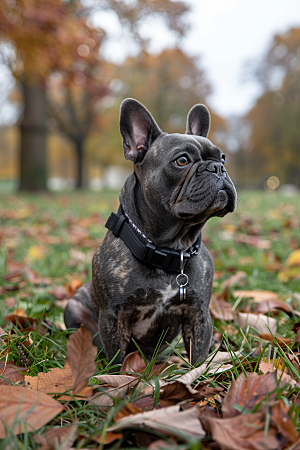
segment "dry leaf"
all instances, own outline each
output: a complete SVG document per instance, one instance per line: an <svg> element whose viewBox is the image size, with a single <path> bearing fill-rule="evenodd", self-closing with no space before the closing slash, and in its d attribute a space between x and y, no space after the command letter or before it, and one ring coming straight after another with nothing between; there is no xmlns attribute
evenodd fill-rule
<svg viewBox="0 0 300 450"><path fill-rule="evenodd" d="M285 446L286 442L281 442L280 435L278 439L278 430L274 427L269 427L265 436L265 429L264 431L265 416L263 412L256 412L258 413L245 415L243 414L225 419L221 419L210 416L207 414L200 415L200 419L205 430L212 436L213 440L217 442L221 450L281 450Z"/></svg>
<svg viewBox="0 0 300 450"><path fill-rule="evenodd" d="M5 364L4 362L0 362L0 376L4 378L0 378L0 385L10 385L9 381L13 383L17 383L19 381L23 381L24 379L25 374L28 370L27 368L23 368L12 364L10 363Z"/></svg>
<svg viewBox="0 0 300 450"><path fill-rule="evenodd" d="M292 386L293 387L297 386L300 387L300 383L298 382L285 372L284 372L277 367L279 363L275 362L269 363L263 360L262 360L259 365L259 370L264 373L262 374L271 373L275 373L277 377L277 379L282 381L282 384L288 384Z"/></svg>
<svg viewBox="0 0 300 450"><path fill-rule="evenodd" d="M230 287L238 283L243 279L247 277L247 276L246 272L242 271L237 271L236 273L226 280L222 282L221 287L221 289L225 289Z"/></svg>
<svg viewBox="0 0 300 450"><path fill-rule="evenodd" d="M60 403L43 393L23 387L15 386L0 386L0 440L6 437L5 426L9 429L9 433L18 434L24 432L26 423L26 430L31 431L35 431L42 427L63 410L63 406Z"/></svg>
<svg viewBox="0 0 300 450"><path fill-rule="evenodd" d="M279 310L284 311L287 315L291 316L293 315L293 311L289 305L281 301L273 299L274 300L266 300L262 301L254 306L253 311L253 313L258 314L258 313L265 314L270 312L277 313L278 311Z"/></svg>
<svg viewBox="0 0 300 450"><path fill-rule="evenodd" d="M255 247L261 249L269 249L271 246L271 242L268 240L260 238L257 236L242 234L241 233L235 235L235 242L254 246Z"/></svg>
<svg viewBox="0 0 300 450"><path fill-rule="evenodd" d="M298 250L293 251L288 257L285 263L285 264L287 267L300 266L300 249L296 249Z"/></svg>
<svg viewBox="0 0 300 450"><path fill-rule="evenodd" d="M102 434L91 436L89 436L92 440L100 444L105 445L111 444L113 442L117 440L119 440L123 438L123 434L121 433L111 432L107 432L104 437L104 439Z"/></svg>
<svg viewBox="0 0 300 450"><path fill-rule="evenodd" d="M98 382L103 383L103 391L95 393L92 397L89 398L89 401L93 404L104 407L111 407L114 403L114 398L122 398L128 393L129 389L137 385L140 381L140 379L136 377L125 375L100 375L94 377Z"/></svg>
<svg viewBox="0 0 300 450"><path fill-rule="evenodd" d="M97 355L97 348L93 344L93 338L89 331L82 325L76 332L70 335L67 347L66 357L71 367L73 375L73 383L72 388L74 394L77 394L83 390L88 384L87 378L91 377L94 373L96 368L95 359Z"/></svg>
<svg viewBox="0 0 300 450"><path fill-rule="evenodd" d="M258 330L261 333L266 333L270 331L275 335L277 331L277 323L276 319L267 316L262 314L243 313L239 312L236 316L236 321L238 325L242 328L251 326Z"/></svg>
<svg viewBox="0 0 300 450"><path fill-rule="evenodd" d="M127 416L122 419L115 425L107 430L110 431L115 431L135 427L139 427L139 429L152 430L169 436L173 436L181 439L185 441L197 437L203 437L205 433L199 420L199 411L198 407L194 407L181 412L179 404L178 405L168 407L133 415Z"/></svg>
<svg viewBox="0 0 300 450"><path fill-rule="evenodd" d="M292 342L293 341L289 338L281 337L279 336L275 337L275 341L271 333L260 333L259 336L260 338L268 341L273 343L278 342L276 343L282 347L286 347L286 345L290 345Z"/></svg>
<svg viewBox="0 0 300 450"><path fill-rule="evenodd" d="M259 376L257 373L247 373L247 378L242 374L232 383L230 389L223 402L222 407L222 414L224 418L230 418L238 415L241 413L234 407L235 403L245 409L245 411L249 411L265 398L271 391L276 391L268 397L268 401L271 402L275 401L277 397L277 381L275 373L271 373Z"/></svg>
<svg viewBox="0 0 300 450"><path fill-rule="evenodd" d="M50 394L55 395L72 389L73 381L73 375L72 370L68 362L66 360L64 370L58 367L46 373L40 373L34 377L29 376L25 376L25 381L30 388L46 394ZM92 388L86 386L81 392L79 392L75 398L86 397L92 395ZM69 401L72 397L68 395L59 396L60 400L64 400Z"/></svg>
<svg viewBox="0 0 300 450"><path fill-rule="evenodd" d="M73 444L76 438L77 434L77 424L74 424L70 426L60 427L55 427L47 429L44 433L40 435L34 434L33 437L34 441L39 445L39 450L55 450L59 447L59 450L69 450Z"/></svg>
<svg viewBox="0 0 300 450"><path fill-rule="evenodd" d="M238 297L242 296L244 299L248 298L253 299L254 304L255 303L259 303L263 301L279 300L278 299L279 295L276 293L271 291L265 290L236 290L232 293L234 297Z"/></svg>
<svg viewBox="0 0 300 450"><path fill-rule="evenodd" d="M232 308L231 304L227 302L223 299L222 298L218 299L215 295L213 295L210 304L210 310L212 317L216 319L228 321L232 321L234 317Z"/></svg>

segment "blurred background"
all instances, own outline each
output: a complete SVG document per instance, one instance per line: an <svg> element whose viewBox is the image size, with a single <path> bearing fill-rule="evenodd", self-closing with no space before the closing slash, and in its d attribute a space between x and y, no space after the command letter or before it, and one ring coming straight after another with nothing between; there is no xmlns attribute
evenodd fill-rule
<svg viewBox="0 0 300 450"><path fill-rule="evenodd" d="M123 158L118 122L120 101L128 97L136 98L148 108L161 128L168 132L184 132L188 110L196 103L205 103L211 111L212 123L209 138L227 153L226 166L237 187L263 189L268 192L279 190L291 194L300 190L300 0L161 0L0 0L0 192L57 190L87 187L92 189L119 188L133 166Z"/></svg>

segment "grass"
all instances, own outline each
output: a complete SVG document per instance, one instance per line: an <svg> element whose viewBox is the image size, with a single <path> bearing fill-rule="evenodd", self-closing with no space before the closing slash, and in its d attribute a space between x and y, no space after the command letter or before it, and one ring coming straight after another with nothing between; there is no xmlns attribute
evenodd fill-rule
<svg viewBox="0 0 300 450"><path fill-rule="evenodd" d="M53 294L54 286L70 285L79 280L86 282L91 276L91 256L105 235L104 223L112 210L116 211L118 206L118 193L113 191L94 192L82 191L40 195L4 195L0 197L0 287L0 325L7 334L11 326L2 319L18 308L23 308L26 314L37 322L46 319L46 333L42 336L38 331L30 330L30 344L28 334L13 326L10 340L5 333L0 341L0 362L7 358L19 366L28 365L29 375L34 376L49 369L64 366L67 339L71 331L62 329L63 308ZM300 261L297 267L288 267L287 259L291 253L300 248L300 196L286 197L278 193L240 192L237 211L222 219L212 218L206 226L203 235L204 241L214 259L216 274L214 285L215 294L223 293L222 282L240 270L245 272L245 277L229 288L227 301L238 310L247 306L247 301L234 297L234 289L254 290L260 289L275 291L284 302L299 311L300 307ZM233 369L216 375L212 382L213 386L221 385L227 389L240 372L259 371L259 361L268 357L269 345L261 339L253 327L242 329L234 322L214 319L214 326L222 335L220 349L231 352ZM41 429L39 433L54 426L79 421L80 436L77 441L76 448L97 448L90 436L108 428L117 412L124 404L126 400L117 401L111 410L104 413L87 402L75 400L69 402L65 411ZM187 371L189 367L181 340L171 343L169 353L177 355L178 359L169 372L159 375L173 380ZM277 362L286 367L296 380L300 380L299 365L292 364L288 355L299 352L299 346L283 348L276 344L272 349L272 357L276 348ZM7 439L0 441L0 449L33 449L38 448L30 432L19 436L8 435ZM293 324L300 320L297 315L288 315L279 309L276 313L278 328L276 335L292 338L296 335L292 330ZM41 282L35 285L22 277L4 275L19 268L37 272ZM123 441L111 443L110 448L133 448L137 446L133 429L124 433ZM106 373L109 366L100 348L96 360L98 374ZM299 433L299 421L300 405L294 402L290 408L290 414ZM286 400L298 395L298 390L290 387L288 394L283 394L282 389L278 388L278 396ZM146 369L144 378L148 381L153 379L157 386L157 377L150 374L155 357ZM242 351L248 362L243 365L234 355L234 351ZM184 448L205 448L205 443L192 441ZM258 357L252 353L261 345L265 347ZM155 389L155 403L159 403L159 389ZM204 380L212 376L205 373L197 381ZM251 237L251 243L242 241L245 236ZM274 311L269 311L268 315L274 317Z"/></svg>

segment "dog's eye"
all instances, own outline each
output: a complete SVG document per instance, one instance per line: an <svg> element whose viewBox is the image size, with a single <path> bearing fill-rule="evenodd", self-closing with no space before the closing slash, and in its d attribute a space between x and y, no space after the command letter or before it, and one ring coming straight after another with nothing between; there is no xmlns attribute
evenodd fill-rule
<svg viewBox="0 0 300 450"><path fill-rule="evenodd" d="M181 167L183 166L185 166L189 163L189 159L185 156L180 156L175 162L176 165Z"/></svg>
<svg viewBox="0 0 300 450"><path fill-rule="evenodd" d="M225 163L225 161L226 157L223 153L221 157L221 161L224 165Z"/></svg>

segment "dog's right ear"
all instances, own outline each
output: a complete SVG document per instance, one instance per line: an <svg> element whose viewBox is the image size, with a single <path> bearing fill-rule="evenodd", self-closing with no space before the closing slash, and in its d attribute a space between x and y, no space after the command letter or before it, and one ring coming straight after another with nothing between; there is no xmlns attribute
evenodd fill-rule
<svg viewBox="0 0 300 450"><path fill-rule="evenodd" d="M208 109L205 105L201 104L197 104L192 107L188 114L186 130L186 134L207 137L209 131L210 125L210 114Z"/></svg>
<svg viewBox="0 0 300 450"><path fill-rule="evenodd" d="M132 160L135 164L141 162L152 143L162 132L147 109L142 104L135 100L128 98L122 102L120 109L120 131L123 138L123 143L124 155L126 159Z"/></svg>

